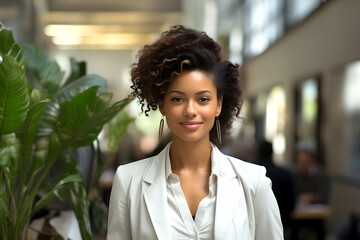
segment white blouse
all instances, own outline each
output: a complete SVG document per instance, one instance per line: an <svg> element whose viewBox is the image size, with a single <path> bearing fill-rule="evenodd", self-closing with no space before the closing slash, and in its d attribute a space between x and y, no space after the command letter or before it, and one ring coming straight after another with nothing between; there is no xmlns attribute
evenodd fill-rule
<svg viewBox="0 0 360 240"><path fill-rule="evenodd" d="M218 165L216 159L211 158L211 174L209 178L209 194L200 201L194 220L192 216L185 197L181 189L179 177L171 171L171 165L169 155L167 154L165 165L167 204L171 229L171 233L172 239L194 239L198 240L207 239L214 239L214 223L216 200L217 177L219 173Z"/></svg>

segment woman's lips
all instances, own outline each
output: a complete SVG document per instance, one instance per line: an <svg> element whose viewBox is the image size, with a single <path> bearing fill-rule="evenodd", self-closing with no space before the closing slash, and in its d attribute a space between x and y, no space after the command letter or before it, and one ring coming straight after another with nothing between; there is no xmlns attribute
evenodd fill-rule
<svg viewBox="0 0 360 240"><path fill-rule="evenodd" d="M200 122L180 122L181 125L190 130L195 130L199 128L201 124Z"/></svg>

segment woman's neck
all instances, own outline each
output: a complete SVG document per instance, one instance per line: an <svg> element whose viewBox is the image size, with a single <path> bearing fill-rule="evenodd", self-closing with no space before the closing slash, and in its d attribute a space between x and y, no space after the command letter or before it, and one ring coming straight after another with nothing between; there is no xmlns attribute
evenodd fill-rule
<svg viewBox="0 0 360 240"><path fill-rule="evenodd" d="M173 172L177 172L185 170L190 171L211 171L211 146L209 140L205 139L197 142L187 142L180 140L182 139L172 138L172 144L170 150L170 158L172 170Z"/></svg>

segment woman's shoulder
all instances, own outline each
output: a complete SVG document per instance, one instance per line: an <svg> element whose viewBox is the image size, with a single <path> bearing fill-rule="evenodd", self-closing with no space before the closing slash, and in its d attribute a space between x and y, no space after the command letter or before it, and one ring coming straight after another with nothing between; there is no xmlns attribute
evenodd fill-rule
<svg viewBox="0 0 360 240"><path fill-rule="evenodd" d="M246 178L254 179L252 178L258 179L260 175L261 176L265 176L266 170L263 166L260 166L250 162L245 161L223 153L215 146L212 148L216 151L214 151L215 155L218 158L223 160L227 159L227 161L221 161L224 168L228 168L229 165L226 163L230 163L233 169L236 174L237 175L242 178Z"/></svg>
<svg viewBox="0 0 360 240"><path fill-rule="evenodd" d="M120 183L125 189L129 189L131 185L132 186L137 186L141 183L143 178L146 174L148 167L151 163L153 161L154 157L149 157L151 158L147 158L130 163L122 165L118 167L114 176L114 180L112 181Z"/></svg>
<svg viewBox="0 0 360 240"><path fill-rule="evenodd" d="M135 161L127 164L121 165L119 166L117 170L117 174L128 175L135 175L139 176L140 173L144 172L152 161L153 161L154 157L151 157L147 158Z"/></svg>
<svg viewBox="0 0 360 240"><path fill-rule="evenodd" d="M233 167L235 172L242 182L246 184L248 187L257 189L259 185L263 182L266 177L266 171L265 167L249 162L235 158L236 157L226 156L227 158L231 163Z"/></svg>
<svg viewBox="0 0 360 240"><path fill-rule="evenodd" d="M160 153L154 156L140 160L127 164L119 166L116 173L116 176L128 183L136 181L141 181L142 179L150 181L158 177L163 173L165 172L165 162L166 154L168 154L168 144Z"/></svg>
<svg viewBox="0 0 360 240"><path fill-rule="evenodd" d="M254 172L260 174L262 174L265 169L263 166L258 165L254 163L245 161L231 156L227 156L228 159L237 167L241 169L245 170L245 172L249 172L249 174L253 174Z"/></svg>

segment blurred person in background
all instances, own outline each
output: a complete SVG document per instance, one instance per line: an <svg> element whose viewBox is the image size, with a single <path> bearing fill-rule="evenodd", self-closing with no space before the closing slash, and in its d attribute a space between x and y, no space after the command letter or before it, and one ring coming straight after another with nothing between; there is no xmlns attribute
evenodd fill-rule
<svg viewBox="0 0 360 240"><path fill-rule="evenodd" d="M119 167L114 178L110 202L107 239L158 239L162 240L175 239L239 239L276 240L283 239L283 231L278 207L271 186L271 182L265 175L265 168L230 157L220 152L216 146L220 146L222 137L231 126L233 119L239 116L241 105L241 94L238 66L226 61L221 61L221 47L205 33L179 26L174 26L168 31L164 32L158 40L140 50L137 63L133 65L131 72L132 82L132 98L138 97L145 114L158 108L166 121L171 133L171 141L158 155ZM164 121L163 117L160 123L160 136Z"/></svg>
<svg viewBox="0 0 360 240"><path fill-rule="evenodd" d="M297 168L294 177L296 199L297 209L301 211L308 209L311 210L313 206L317 209L321 209L323 205L328 203L330 194L330 178L326 171L317 163L315 150L309 144L303 143L299 143L299 144L296 156L296 164ZM325 224L326 218L318 217L314 217L310 219L299 219L294 221L293 232L296 240L299 239L309 239L309 236L316 236L315 239L320 240L325 239Z"/></svg>
<svg viewBox="0 0 360 240"><path fill-rule="evenodd" d="M275 165L273 158L273 148L272 144L264 139L261 139L257 145L257 159L255 163L263 166L267 169L266 175L272 182L272 189L278 203L281 215L281 219L284 227L285 234L285 239L290 239L291 218L291 214L294 209L295 205L295 199L293 183L293 179L292 175L290 171L282 167Z"/></svg>
<svg viewBox="0 0 360 240"><path fill-rule="evenodd" d="M296 162L297 170L294 176L295 189L297 202L299 204L303 204L328 203L329 198L330 194L330 179L328 175L324 169L317 164L315 151L309 148L303 148L299 149L296 155Z"/></svg>

